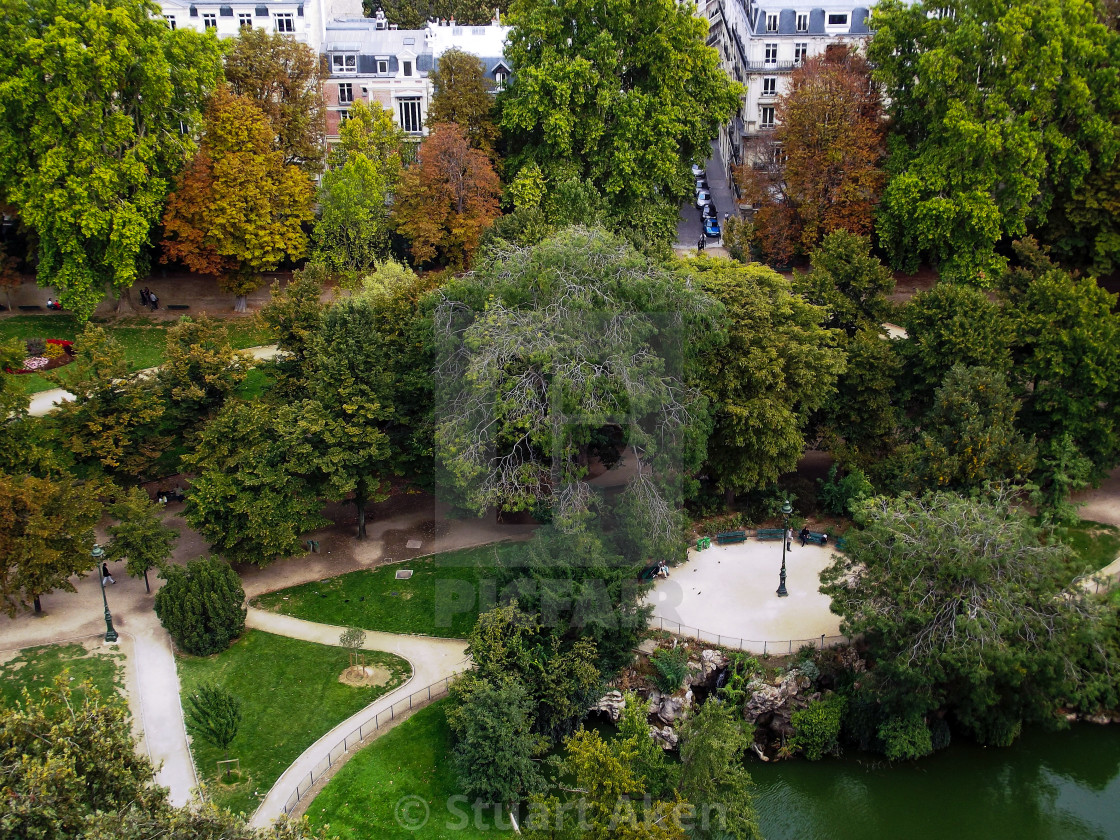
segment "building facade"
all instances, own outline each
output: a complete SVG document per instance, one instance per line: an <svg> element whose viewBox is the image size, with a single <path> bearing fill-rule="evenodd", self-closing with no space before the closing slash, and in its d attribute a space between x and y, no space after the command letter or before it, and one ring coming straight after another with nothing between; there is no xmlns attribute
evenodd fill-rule
<svg viewBox="0 0 1120 840"><path fill-rule="evenodd" d="M274 0L270 2L253 3L216 0L160 0L161 14L171 28L190 28L201 32L212 31L219 37L235 37L241 29L251 27L281 34L308 45L317 52L321 52L323 32L328 18L342 14L361 14L361 0Z"/></svg>

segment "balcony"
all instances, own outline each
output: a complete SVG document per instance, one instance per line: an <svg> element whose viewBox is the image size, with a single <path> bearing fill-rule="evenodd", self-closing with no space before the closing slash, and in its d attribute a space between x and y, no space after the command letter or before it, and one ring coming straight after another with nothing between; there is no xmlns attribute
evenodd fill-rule
<svg viewBox="0 0 1120 840"><path fill-rule="evenodd" d="M758 73L791 72L799 66L801 62L791 61L777 61L773 62L759 61L749 61L744 63L747 72Z"/></svg>

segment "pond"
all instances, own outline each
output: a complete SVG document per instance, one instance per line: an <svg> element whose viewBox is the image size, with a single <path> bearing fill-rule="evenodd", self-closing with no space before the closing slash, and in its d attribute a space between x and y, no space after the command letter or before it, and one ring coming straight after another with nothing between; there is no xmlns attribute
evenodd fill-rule
<svg viewBox="0 0 1120 840"><path fill-rule="evenodd" d="M792 761L767 764L752 762L749 767L757 787L755 797L763 837L769 840L956 840L1014 838L1018 840L1107 840L1120 837L1120 727L1082 724L1060 734L1029 730L1009 749L986 749L962 742L919 762L888 765L877 756L850 753L842 758L818 762Z"/></svg>

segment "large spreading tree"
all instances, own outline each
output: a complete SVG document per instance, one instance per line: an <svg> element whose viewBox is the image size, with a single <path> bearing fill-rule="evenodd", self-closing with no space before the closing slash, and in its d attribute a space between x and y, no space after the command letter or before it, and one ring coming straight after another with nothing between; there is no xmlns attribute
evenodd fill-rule
<svg viewBox="0 0 1120 840"><path fill-rule="evenodd" d="M124 292L146 272L150 232L158 222L171 180L193 148L204 99L222 75L217 41L189 30L170 30L159 15L159 6L145 0L5 0L0 5L0 168L0 199L17 207L23 222L35 231L39 282L58 288L64 305L86 319L108 292Z"/></svg>
<svg viewBox="0 0 1120 840"><path fill-rule="evenodd" d="M275 130L263 112L250 98L234 95L224 86L214 93L207 108L205 136L201 148L178 178L164 215L164 260L180 260L195 272L214 275L226 289L237 296L237 309L244 312L247 294L260 286L262 272L275 269L283 259L297 259L306 253L308 241L302 225L312 219L313 185L304 171L285 161L285 153L275 148Z"/></svg>
<svg viewBox="0 0 1120 840"><path fill-rule="evenodd" d="M1074 198L1115 161L1120 141L1120 95L1116 67L1117 33L1099 22L1094 3L1063 0L957 0L913 3L889 0L876 5L871 24L876 31L867 53L884 88L892 121L889 175L879 217L879 234L894 266L912 271L923 258L938 264L943 276L989 287L997 281L1007 260L996 246L1062 217ZM1084 194L1073 203L1086 216L1072 235L1058 238L1067 254L1080 247L1097 265L1109 266L1118 249L1107 202L1094 207Z"/></svg>
<svg viewBox="0 0 1120 840"><path fill-rule="evenodd" d="M502 104L502 125L511 146L510 173L536 163L553 189L573 176L589 181L607 197L621 228L639 227L652 239L668 241L675 235L678 205L691 194L690 163L707 161L719 125L727 121L739 105L739 87L724 74L717 51L706 45L707 22L690 7L671 0L608 0L594 4L578 0L514 0L510 9L511 29L505 54L517 70Z"/></svg>

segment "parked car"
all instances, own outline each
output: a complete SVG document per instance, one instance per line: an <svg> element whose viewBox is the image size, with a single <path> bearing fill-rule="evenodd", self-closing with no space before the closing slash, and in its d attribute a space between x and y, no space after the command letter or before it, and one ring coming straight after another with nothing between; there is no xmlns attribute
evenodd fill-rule
<svg viewBox="0 0 1120 840"><path fill-rule="evenodd" d="M714 217L704 217L704 231L706 236L716 238L721 237L721 229L718 219Z"/></svg>
<svg viewBox="0 0 1120 840"><path fill-rule="evenodd" d="M705 178L701 177L696 179L695 184L695 190L698 192L702 190L709 190L709 185Z"/></svg>
<svg viewBox="0 0 1120 840"><path fill-rule="evenodd" d="M697 193L695 205L699 210L711 203L711 193L707 190L699 190Z"/></svg>
<svg viewBox="0 0 1120 840"><path fill-rule="evenodd" d="M714 218L718 216L717 208L713 200L702 208L702 217L710 217Z"/></svg>
<svg viewBox="0 0 1120 840"><path fill-rule="evenodd" d="M697 164L692 164L691 170L693 177L698 179L706 177L705 169Z"/></svg>

